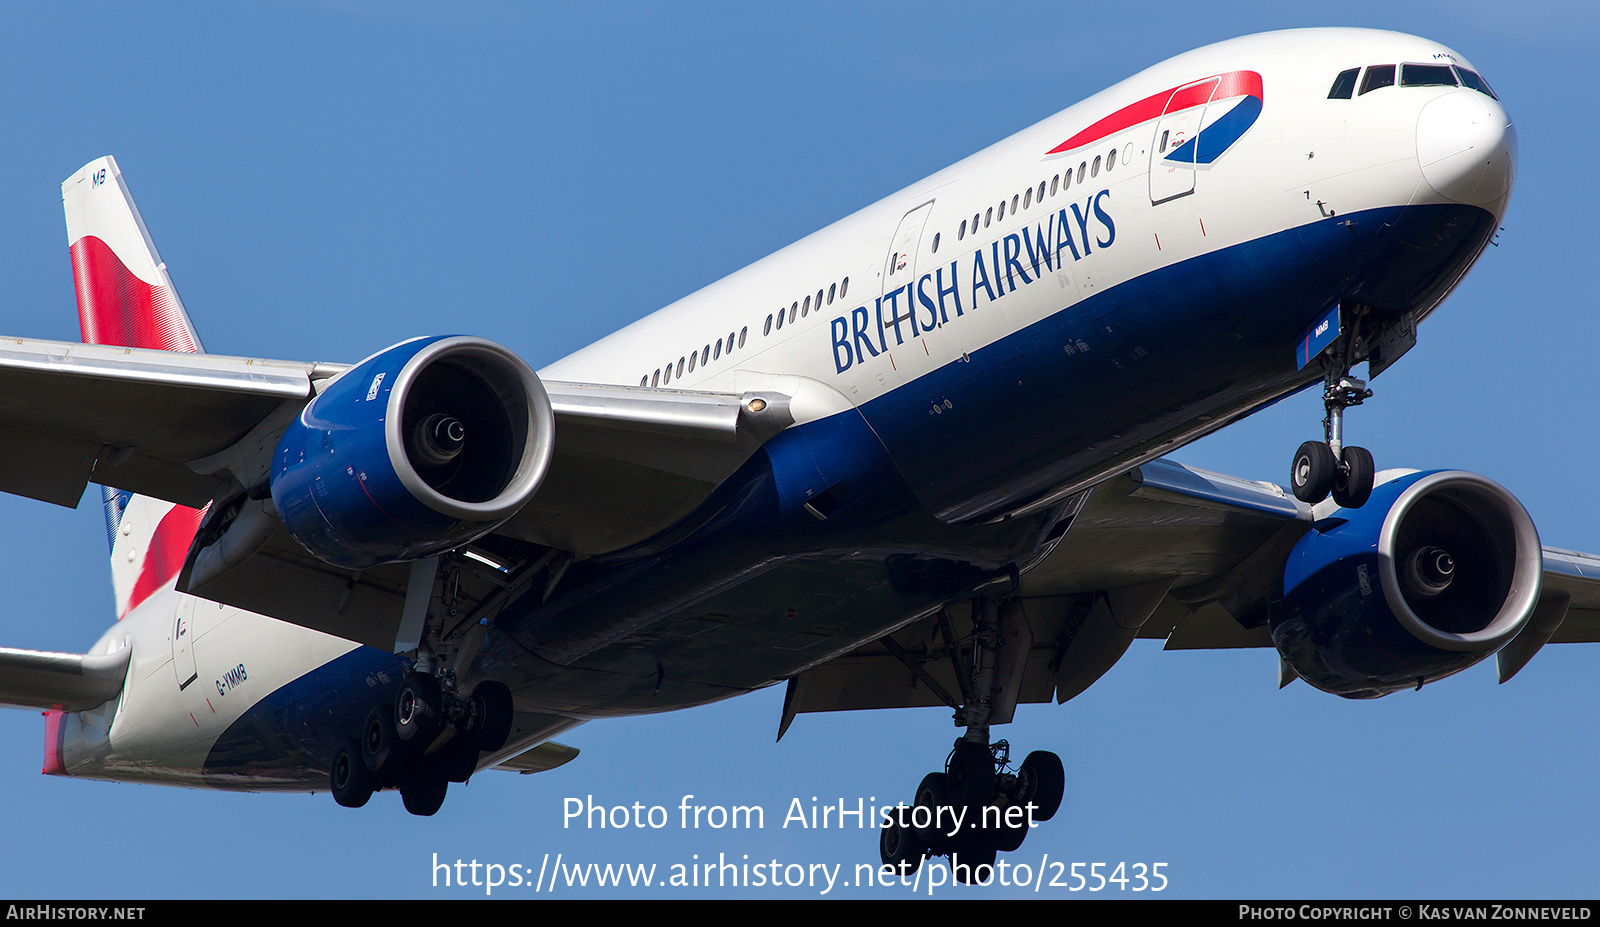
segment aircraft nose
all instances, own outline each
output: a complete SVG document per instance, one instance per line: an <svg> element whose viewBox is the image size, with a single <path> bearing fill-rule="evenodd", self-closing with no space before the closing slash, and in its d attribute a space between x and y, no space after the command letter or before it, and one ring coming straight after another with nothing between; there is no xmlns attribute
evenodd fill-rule
<svg viewBox="0 0 1600 927"><path fill-rule="evenodd" d="M1417 146L1419 162L1425 179L1441 195L1456 202L1475 205L1492 204L1508 194L1513 180L1516 150L1516 133L1503 107L1495 100L1475 91L1464 90L1442 96L1428 103L1420 113L1417 126Z"/></svg>

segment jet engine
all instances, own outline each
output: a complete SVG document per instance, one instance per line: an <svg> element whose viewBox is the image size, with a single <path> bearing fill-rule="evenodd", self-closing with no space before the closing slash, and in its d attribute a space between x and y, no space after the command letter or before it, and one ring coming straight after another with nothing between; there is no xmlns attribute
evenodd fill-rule
<svg viewBox="0 0 1600 927"><path fill-rule="evenodd" d="M346 569L363 569L380 563L418 559L455 548L487 533L515 514L533 496L545 474L552 454L553 416L547 393L530 367L510 350L481 338L457 336L413 339L374 354L327 385L285 431L274 453L270 492L279 517L292 536L317 558Z"/></svg>
<svg viewBox="0 0 1600 927"><path fill-rule="evenodd" d="M1283 599L1275 606L1270 626L1275 645L1288 665L1315 688L1350 698L1372 698L1432 681L1468 668L1499 650L1527 623L1538 601L1542 577L1542 553L1536 529L1522 505L1503 486L1463 470L1410 473L1376 488L1362 509L1342 509L1316 523L1291 552L1283 574Z"/></svg>

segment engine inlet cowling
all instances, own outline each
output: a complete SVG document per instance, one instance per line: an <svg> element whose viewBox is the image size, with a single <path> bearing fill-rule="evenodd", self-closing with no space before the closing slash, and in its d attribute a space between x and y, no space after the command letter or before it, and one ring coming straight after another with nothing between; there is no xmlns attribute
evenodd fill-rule
<svg viewBox="0 0 1600 927"><path fill-rule="evenodd" d="M541 483L552 454L553 416L546 392L531 368L507 348L480 338L455 336L414 339L373 355L327 385L286 430L276 449L270 489L279 516L293 537L318 559L350 569L429 556L463 545L497 527L523 507Z"/></svg>
<svg viewBox="0 0 1600 927"><path fill-rule="evenodd" d="M1462 471L1412 473L1378 487L1361 510L1341 510L1317 523L1292 550L1284 571L1284 595L1271 620L1272 637L1281 655L1300 676L1318 688L1347 697L1369 699L1456 673L1495 653L1523 628L1537 604L1542 580L1542 556L1538 534L1524 508L1507 490L1487 478Z"/></svg>

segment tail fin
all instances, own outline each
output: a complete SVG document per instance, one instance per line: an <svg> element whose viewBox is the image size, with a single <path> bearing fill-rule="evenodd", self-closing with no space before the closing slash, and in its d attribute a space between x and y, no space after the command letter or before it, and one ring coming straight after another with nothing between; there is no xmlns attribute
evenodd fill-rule
<svg viewBox="0 0 1600 927"><path fill-rule="evenodd" d="M113 157L107 156L87 164L61 185L83 342L196 353L202 346ZM103 487L118 620L156 591L173 581L181 567L200 520L200 511Z"/></svg>
<svg viewBox="0 0 1600 927"><path fill-rule="evenodd" d="M88 164L61 184L83 342L196 353L203 349L113 157L107 156Z"/></svg>

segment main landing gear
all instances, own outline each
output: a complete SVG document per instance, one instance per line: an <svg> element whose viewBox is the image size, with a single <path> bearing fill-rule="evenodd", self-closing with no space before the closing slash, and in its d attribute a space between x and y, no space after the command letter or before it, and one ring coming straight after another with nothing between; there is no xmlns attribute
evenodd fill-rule
<svg viewBox="0 0 1600 927"><path fill-rule="evenodd" d="M1021 618L1016 603L981 597L973 602L973 632L969 638L957 638L947 611L939 614L939 626L960 687L962 704L955 706L955 724L966 729L947 756L943 770L925 775L911 803L890 809L879 839L881 861L906 876L916 871L925 857L948 855L955 881L987 884L992 878L997 853L1018 850L1031 827L1054 817L1064 795L1064 770L1056 753L1034 751L1013 768L1008 741L990 742L989 724L1010 721L1021 679L1015 653L1002 653L1003 625ZM926 676L932 690L954 703L938 684ZM908 663L920 677L923 669Z"/></svg>
<svg viewBox="0 0 1600 927"><path fill-rule="evenodd" d="M435 814L444 802L449 782L466 782L474 772L481 752L493 752L503 746L510 732L513 709L509 688L495 681L480 682L467 697L448 690L438 676L416 671L408 672L392 703L379 703L370 710L359 737L350 739L337 750L330 771L330 785L336 802L347 807L363 807L376 790L398 788L407 811L424 816Z"/></svg>
<svg viewBox="0 0 1600 927"><path fill-rule="evenodd" d="M1326 412L1324 422L1325 441L1307 441L1297 450L1291 468L1291 487L1296 498L1314 506L1331 495L1338 505L1345 508L1359 508L1368 500L1374 485L1375 469L1372 455L1365 448L1344 445L1343 424L1344 410L1361 404L1373 394L1364 381L1350 376L1355 327L1350 335L1329 348L1324 362L1327 370L1323 400Z"/></svg>
<svg viewBox="0 0 1600 927"><path fill-rule="evenodd" d="M998 853L1018 850L1031 827L1051 819L1059 809L1064 793L1064 769L1057 754L1035 750L1013 769L1009 759L1010 744L1004 739L993 744L957 739L942 772L930 772L918 786L913 804L890 809L888 823L880 831L880 859L906 876L915 872L925 857L948 855L955 880L965 883L989 883Z"/></svg>

